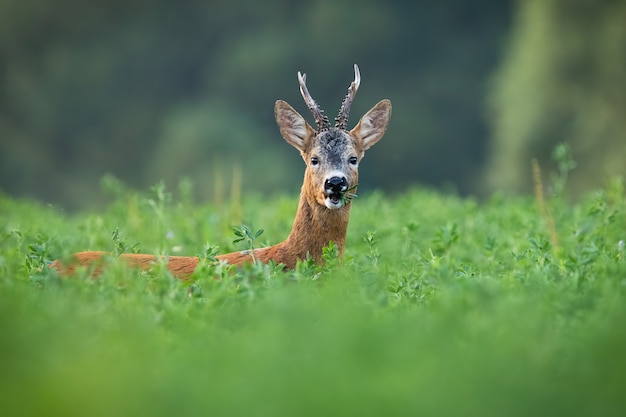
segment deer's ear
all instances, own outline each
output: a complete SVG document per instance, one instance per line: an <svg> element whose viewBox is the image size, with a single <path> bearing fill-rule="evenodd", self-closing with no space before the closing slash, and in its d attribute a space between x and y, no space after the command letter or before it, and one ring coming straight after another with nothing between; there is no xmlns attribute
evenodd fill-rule
<svg viewBox="0 0 626 417"><path fill-rule="evenodd" d="M392 106L390 100L384 99L378 103L364 115L355 127L350 131L351 135L359 141L364 152L381 139L386 131L387 125L390 119Z"/></svg>
<svg viewBox="0 0 626 417"><path fill-rule="evenodd" d="M302 116L287 103L281 100L277 100L275 106L275 118L280 130L281 134L286 141L301 152L304 152L315 132Z"/></svg>

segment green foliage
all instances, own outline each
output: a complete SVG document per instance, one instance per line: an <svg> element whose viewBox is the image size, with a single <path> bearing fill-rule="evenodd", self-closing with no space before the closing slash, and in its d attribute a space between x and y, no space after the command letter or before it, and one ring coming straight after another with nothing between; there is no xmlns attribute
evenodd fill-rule
<svg viewBox="0 0 626 417"><path fill-rule="evenodd" d="M226 211L211 205L182 204L160 184L145 194L117 185L122 192L102 214L82 213L70 216L36 203L0 197L0 354L2 358L0 415L153 415L477 415L484 416L561 415L622 415L625 411L626 292L626 199L623 180L617 179L571 206L561 198L548 198L560 239L560 250L554 252L542 212L533 199L496 196L483 203L416 189L395 197L373 192L354 201L345 256L341 260L334 242L324 250L325 265L315 265L309 258L286 273L279 264L255 264L239 269L220 263L214 256L227 251L233 238ZM174 279L160 260L148 271L135 270L111 256L101 277L94 280L84 271L72 278L60 278L46 265L75 251L111 249L111 229L115 251L131 249L126 241L136 242L149 252L197 254L201 264L187 282ZM286 237L293 215L278 199L243 199L247 224L263 224L270 244ZM260 231L241 225L234 237L249 246L259 244Z"/></svg>
<svg viewBox="0 0 626 417"><path fill-rule="evenodd" d="M486 181L492 189L528 191L532 185L529 173L530 159L537 158L544 167L550 166L550 152L557 143L568 142L578 165L570 174L569 189L570 195L577 196L603 185L606 178L626 174L623 156L626 152L626 122L623 115L626 111L626 103L622 92L626 90L626 53L624 47L626 40L626 3L612 0L529 0L518 2L517 12L504 56L494 76L493 87L489 95L490 123L493 134Z"/></svg>
<svg viewBox="0 0 626 417"><path fill-rule="evenodd" d="M112 233L112 238L114 245L114 249L113 253L115 256L119 256L124 253L139 253L138 243L136 243L131 246L127 243L125 239L121 237L119 229L116 228Z"/></svg>
<svg viewBox="0 0 626 417"><path fill-rule="evenodd" d="M254 249L254 241L256 240L263 234L264 230L260 229L255 232L246 225L242 224L241 226L237 227L233 227L233 232L237 238L233 240L233 243L236 243L245 241L248 250Z"/></svg>
<svg viewBox="0 0 626 417"><path fill-rule="evenodd" d="M354 184L353 186L349 187L346 191L341 197L342 204L345 205L349 204L354 198L358 197L357 193L352 192L358 187L358 184Z"/></svg>
<svg viewBox="0 0 626 417"><path fill-rule="evenodd" d="M567 182L570 171L576 168L577 164L573 159L571 148L566 142L557 144L552 153L552 158L556 164L557 169L557 173L553 175L552 182L553 191L555 195L560 196L564 195Z"/></svg>

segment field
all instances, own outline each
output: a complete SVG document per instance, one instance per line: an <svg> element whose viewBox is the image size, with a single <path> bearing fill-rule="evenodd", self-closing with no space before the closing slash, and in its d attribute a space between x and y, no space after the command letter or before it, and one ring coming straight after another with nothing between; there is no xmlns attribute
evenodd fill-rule
<svg viewBox="0 0 626 417"><path fill-rule="evenodd" d="M170 416L199 415L226 416L381 415L529 416L626 415L626 200L623 181L617 179L576 203L557 191L542 203L533 196L511 197L496 195L485 201L417 189L396 196L363 189L353 203L345 257L341 261L330 246L323 268L304 261L294 272L283 272L275 265L257 265L234 272L211 261L216 248L219 253L277 243L287 236L296 208L297 195L279 197L249 196L225 200L212 205L193 203L188 183L171 194L161 184L146 192L131 191L111 178L104 185L113 202L102 210L71 214L37 203L0 196L0 415L93 416ZM186 282L171 278L161 263L145 273L126 268L114 255L131 251L202 256L202 267ZM86 271L73 278L60 278L45 265L80 250L106 250L112 253L105 273L94 281ZM264 229L260 237L236 243L232 227L245 223L253 232Z"/></svg>

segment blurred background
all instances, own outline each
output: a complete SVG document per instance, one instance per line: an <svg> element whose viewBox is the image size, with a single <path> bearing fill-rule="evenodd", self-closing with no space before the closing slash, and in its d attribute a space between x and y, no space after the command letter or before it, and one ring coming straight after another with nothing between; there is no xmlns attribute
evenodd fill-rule
<svg viewBox="0 0 626 417"><path fill-rule="evenodd" d="M465 195L487 196L496 190L521 194L532 189L531 158L538 158L546 172L550 170L551 153L557 143L569 142L577 165L568 184L572 196L601 185L611 176L626 173L626 3L622 0L444 0L435 2L354 0L262 1L224 0L187 1L143 0L80 1L76 0L3 0L0 4L0 192L13 196L33 197L69 210L91 208L105 201L100 180L108 174L135 188L144 189L162 180L174 191L185 178L199 201L211 200L223 189L240 182L244 191L269 195L299 192L304 166L297 152L282 140L272 114L275 99L285 99L311 121L298 90L297 71L307 72L308 89L332 119L353 77L353 63L359 63L363 82L352 109L352 124L381 98L390 98L395 109L385 139L369 151L361 169L361 187L394 193L415 185L441 188Z"/></svg>

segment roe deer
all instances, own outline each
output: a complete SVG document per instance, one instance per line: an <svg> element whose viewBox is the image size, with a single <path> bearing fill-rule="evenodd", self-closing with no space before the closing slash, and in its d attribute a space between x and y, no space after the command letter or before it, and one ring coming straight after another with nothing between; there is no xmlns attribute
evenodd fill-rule
<svg viewBox="0 0 626 417"><path fill-rule="evenodd" d="M334 128L310 94L306 85L306 74L298 74L301 95L314 117L317 129L313 129L300 114L284 101L278 100L275 104L275 118L284 139L299 151L306 165L299 203L292 229L286 240L273 246L220 255L215 258L230 264L239 265L256 260L265 263L272 260L290 269L294 269L298 260L304 260L309 256L317 263L322 262L322 250L331 240L335 243L341 256L344 250L350 207L350 200L358 182L358 167L365 151L381 139L384 134L391 115L391 102L387 99L382 100L367 112L352 130L347 130L348 117L352 101L360 85L360 71L354 64L355 77L342 104ZM64 275L73 274L77 266L92 266L94 275L101 274L101 260L106 252L81 252L75 254L72 263L65 265L57 260L51 266ZM168 256L167 267L176 277L183 278L193 273L199 261L198 257ZM157 255L137 254L123 254L119 256L131 265L146 269L157 259Z"/></svg>

